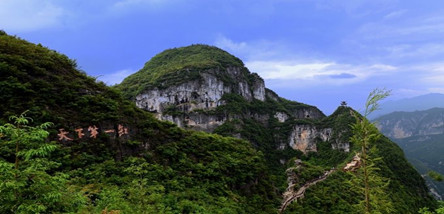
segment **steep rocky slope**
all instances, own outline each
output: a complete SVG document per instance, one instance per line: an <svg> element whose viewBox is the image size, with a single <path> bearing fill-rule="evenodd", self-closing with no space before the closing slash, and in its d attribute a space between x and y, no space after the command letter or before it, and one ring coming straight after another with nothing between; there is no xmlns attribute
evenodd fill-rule
<svg viewBox="0 0 444 214"><path fill-rule="evenodd" d="M378 127L382 133L389 137L401 147L409 160L421 174L426 175L428 171L432 170L444 174L444 108L434 108L425 111L405 112L396 112L382 116L374 120L378 121ZM442 199L444 195L444 183L434 181L426 176L427 183L430 189L438 199Z"/></svg>
<svg viewBox="0 0 444 214"><path fill-rule="evenodd" d="M288 101L279 97L272 91L265 88L263 79L254 73L250 73L241 60L218 48L204 45L194 45L187 47L167 50L157 55L147 62L141 70L125 79L117 88L122 90L127 97L133 100L139 108L152 112L160 119L173 122L179 126L204 131L222 133L227 127L217 128L223 125L227 126L234 121L253 120L267 127L287 125L282 128L289 129L280 141L279 148L283 149L288 146L306 153L310 151L316 151L315 139L318 138L327 141L332 133L332 129L327 127L320 128L310 124L315 119L325 118L324 114L315 107L295 102ZM347 142L342 142L335 147L347 150ZM300 124L288 124L296 120L300 120ZM243 135L238 132L231 135L239 137ZM274 121L279 125L271 125Z"/></svg>
<svg viewBox="0 0 444 214"><path fill-rule="evenodd" d="M172 122L183 128L201 130L227 136L232 136L250 141L258 150L262 151L267 161L268 168L273 176L275 185L282 194L287 187L286 168L291 167L293 158L298 158L321 173L329 170L333 167L340 167L352 159L357 148L348 142L351 135L350 124L355 121L352 115L353 110L345 106L341 106L331 115L327 117L315 107L282 98L272 91L265 88L263 80L256 74L250 72L239 59L218 48L205 45L194 45L186 47L170 49L155 56L138 72L126 78L117 88L123 91L124 95L136 103L139 108L152 112L157 118ZM401 213L411 213L426 204L433 204L422 179L406 161L401 150L389 140L384 138L377 145L379 154L384 158L380 165L382 174L391 180L389 193L397 210ZM345 172L338 171L311 188L301 202L289 206L289 212L297 210L308 213L353 212L353 205L359 198L353 197L346 183L349 178ZM315 179L318 173L311 173L313 168L309 168L303 174L307 180ZM330 195L325 195L322 191L328 191Z"/></svg>

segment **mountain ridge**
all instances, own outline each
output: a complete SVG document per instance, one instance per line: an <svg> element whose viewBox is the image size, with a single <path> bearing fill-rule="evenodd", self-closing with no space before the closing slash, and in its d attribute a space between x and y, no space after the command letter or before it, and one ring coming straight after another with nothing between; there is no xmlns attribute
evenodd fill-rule
<svg viewBox="0 0 444 214"><path fill-rule="evenodd" d="M436 171L442 174L444 173L444 159L441 158L444 157L444 144L441 143L444 138L444 108L433 108L428 110L409 112L396 112L378 117L375 121L378 121L377 126L383 134L389 137L400 146L405 152L406 156L419 172L425 176L430 171ZM444 193L444 183L434 181L426 176L426 179L429 186L435 197L442 200Z"/></svg>
<svg viewBox="0 0 444 214"><path fill-rule="evenodd" d="M222 94L224 103L212 109L194 111L209 116L227 115L229 120L213 129L218 135L181 129L172 123L155 119L155 115L139 108L131 101L124 98L120 91L110 88L76 69L74 60L48 49L5 34L0 34L0 100L2 104L0 114L2 125L12 115L17 115L28 109L34 123L53 122L55 126L50 129L50 139L59 147L49 158L58 163L58 167L47 173L66 173L70 179L66 190L81 195L82 205L70 210L63 204L57 204L57 210L46 210L50 212L107 212L140 213L146 212L159 213L275 213L279 207L282 192L287 188L285 169L293 166L295 158L300 158L305 167L300 172L299 183L316 178L318 173L347 163L357 148L350 144L348 153L345 148L333 148L332 145L347 144L350 136L349 126L354 120L349 107L341 106L329 118L311 106L279 98L274 92L264 89L265 100L256 99L252 89L259 79L252 74L252 79L225 80L233 86L231 93ZM382 173L391 179L389 192L398 211L404 213L416 212L422 206L435 207L435 202L428 196L422 179L406 162L399 147L384 138L377 143L382 161L380 165ZM348 176L345 172L337 171L325 180L310 188L302 202L290 204L286 213L294 211L323 213L342 212L354 213L353 205L360 200L349 191ZM1 142L0 161L14 162L14 148ZM17 206L9 197L0 197L2 213L11 213L7 206ZM175 110L172 106L164 109L168 114L184 116L184 109ZM206 71L222 71L233 67L204 69ZM28 177L24 188L33 183L33 177ZM292 136L293 145L289 144L288 136ZM69 132L68 138L63 138L64 131ZM311 113L303 109L314 109ZM295 148L305 148L305 152ZM176 102L174 94L172 101Z"/></svg>
<svg viewBox="0 0 444 214"><path fill-rule="evenodd" d="M444 94L436 93L432 93L399 100L389 101L380 104L380 109L369 116L370 119L374 119L381 116L397 111L411 112L414 111L421 111L437 107L440 108L444 108Z"/></svg>
<svg viewBox="0 0 444 214"><path fill-rule="evenodd" d="M302 158L305 162L315 163L321 168L328 169L344 163L352 157L357 148L350 144L350 124L356 121L352 115L353 110L346 106L341 106L331 115L327 117L316 107L280 98L277 94L266 88L261 77L248 78L251 74L247 67L239 67L228 66L214 69L188 68L187 72L196 73L199 77L165 87L147 86L145 91L141 91L133 100L139 108L153 112L159 119L173 122L182 128L201 130L226 136L231 136L248 140L260 151L264 153L269 167L277 176L274 182L283 192L287 178L282 176L285 172L287 164L295 157ZM401 155L386 159L387 169L393 169L392 173L397 174L395 165L400 164L391 162L402 162L409 173L416 173L403 159L402 151L385 137L386 148L379 148L385 157L389 151ZM124 93L131 93L125 79L119 87ZM143 69L126 79L133 79L141 73L147 73L151 71ZM322 212L309 204L305 211ZM346 178L333 176L333 183ZM180 78L184 71L176 71L176 77L170 78ZM306 197L307 203L313 203L312 195ZM292 204L289 209L302 208L297 204ZM192 46L188 46L177 49L187 52L186 48L196 48ZM401 181L392 183L396 186L402 184ZM330 211L336 210L341 204L333 207ZM255 93L255 91L265 91L265 93ZM142 81L151 82L153 78ZM340 194L336 197L347 197ZM226 79L218 79L224 75ZM140 88L145 86L131 86ZM420 176L414 179L421 180ZM312 191L317 191L315 186Z"/></svg>

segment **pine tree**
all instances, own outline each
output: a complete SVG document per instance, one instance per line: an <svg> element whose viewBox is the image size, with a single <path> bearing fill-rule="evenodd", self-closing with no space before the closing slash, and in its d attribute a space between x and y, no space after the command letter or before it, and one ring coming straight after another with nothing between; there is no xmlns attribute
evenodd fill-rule
<svg viewBox="0 0 444 214"><path fill-rule="evenodd" d="M383 99L389 96L390 92L385 90L376 89L370 93L366 102L365 107L364 117L352 112L356 120L356 121L352 126L352 132L353 134L350 140L352 143L361 147L359 155L360 155L361 165L358 170L354 172L349 172L352 176L351 184L357 192L362 194L363 198L357 206L361 213L390 213L394 210L391 202L384 190L388 187L389 180L379 175L379 170L378 163L381 159L378 155L378 151L374 144L381 136L381 135L375 125L366 118L369 114L378 109L378 102Z"/></svg>

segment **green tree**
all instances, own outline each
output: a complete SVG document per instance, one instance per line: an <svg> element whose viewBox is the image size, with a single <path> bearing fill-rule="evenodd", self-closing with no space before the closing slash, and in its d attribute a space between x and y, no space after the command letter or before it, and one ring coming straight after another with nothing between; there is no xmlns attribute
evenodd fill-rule
<svg viewBox="0 0 444 214"><path fill-rule="evenodd" d="M0 184L0 213L32 213L65 212L74 211L77 207L83 203L81 195L72 193L70 187L66 185L68 177L65 173L50 173L51 170L57 168L60 164L56 162L49 160L50 154L57 149L57 145L53 142L46 142L45 140L50 134L45 130L53 124L49 123L44 123L38 126L28 126L30 118L25 117L25 112L18 116L13 116L9 118L14 123L7 123L0 126L0 149L3 151L0 154Z"/></svg>
<svg viewBox="0 0 444 214"><path fill-rule="evenodd" d="M376 89L370 93L365 104L365 111L363 117L353 112L356 122L352 126L352 136L350 140L352 143L361 147L360 152L360 157L361 165L356 172L351 172L352 178L351 182L358 192L363 192L363 198L357 206L364 213L389 213L394 210L391 202L384 190L390 182L385 178L379 175L378 170L379 172L378 162L381 162L381 158L378 155L378 151L374 144L382 136L374 124L369 121L366 117L371 113L378 109L378 102L390 95L390 91Z"/></svg>
<svg viewBox="0 0 444 214"><path fill-rule="evenodd" d="M444 176L439 173L435 171L430 171L427 173L429 177L436 181L440 182L444 180L443 177Z"/></svg>
<svg viewBox="0 0 444 214"><path fill-rule="evenodd" d="M439 208L438 208L434 211L430 211L429 208L425 207L420 209L418 213L423 214L444 214L444 201L440 201L439 204Z"/></svg>

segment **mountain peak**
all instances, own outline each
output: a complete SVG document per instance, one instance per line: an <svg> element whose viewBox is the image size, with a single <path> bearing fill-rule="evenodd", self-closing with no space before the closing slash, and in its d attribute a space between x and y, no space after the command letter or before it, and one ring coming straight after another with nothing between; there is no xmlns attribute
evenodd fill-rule
<svg viewBox="0 0 444 214"><path fill-rule="evenodd" d="M124 79L121 84L116 87L123 90L128 98L134 99L135 96L145 90L157 87L166 87L195 79L199 77L199 72L210 69L219 69L220 71L224 71L228 68L242 68L243 72L249 73L240 59L217 47L203 44L195 44L190 46L168 49L156 55L146 62L143 68L134 74Z"/></svg>

